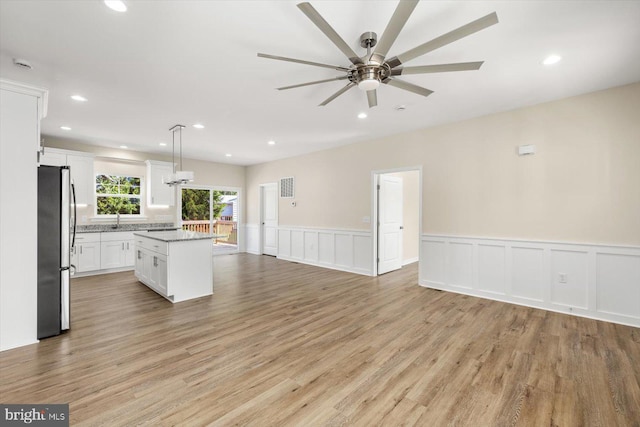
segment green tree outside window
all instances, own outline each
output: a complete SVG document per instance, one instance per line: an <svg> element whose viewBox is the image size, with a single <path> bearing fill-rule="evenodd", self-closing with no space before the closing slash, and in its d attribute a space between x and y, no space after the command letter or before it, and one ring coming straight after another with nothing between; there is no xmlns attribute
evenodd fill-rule
<svg viewBox="0 0 640 427"><path fill-rule="evenodd" d="M97 215L113 215L117 214L130 215L141 215L141 178L137 177L100 174L96 175L96 197Z"/></svg>

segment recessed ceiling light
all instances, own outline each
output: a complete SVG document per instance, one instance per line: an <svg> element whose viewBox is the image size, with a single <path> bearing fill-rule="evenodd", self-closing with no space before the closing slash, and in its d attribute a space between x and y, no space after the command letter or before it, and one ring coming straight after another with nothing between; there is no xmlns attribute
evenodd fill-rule
<svg viewBox="0 0 640 427"><path fill-rule="evenodd" d="M83 102L89 101L88 100L88 99L80 95L72 95L71 98L72 99L76 101Z"/></svg>
<svg viewBox="0 0 640 427"><path fill-rule="evenodd" d="M403 111L407 108L406 107L405 105L396 105L398 106L394 107L396 111Z"/></svg>
<svg viewBox="0 0 640 427"><path fill-rule="evenodd" d="M277 143L273 140L269 140L271 141L268 141L268 145L274 145Z"/></svg>
<svg viewBox="0 0 640 427"><path fill-rule="evenodd" d="M66 126L60 126L60 129L67 131L69 131L73 128Z"/></svg>
<svg viewBox="0 0 640 427"><path fill-rule="evenodd" d="M194 124L193 127L199 129L203 129L205 126L201 124L197 123L199 124Z"/></svg>
<svg viewBox="0 0 640 427"><path fill-rule="evenodd" d="M228 154L225 154L226 157L232 157L232 154L226 153Z"/></svg>
<svg viewBox="0 0 640 427"><path fill-rule="evenodd" d="M551 55L544 59L543 64L546 65L552 65L558 63L560 60L561 62L562 57L558 56L560 55Z"/></svg>
<svg viewBox="0 0 640 427"><path fill-rule="evenodd" d="M359 113L357 117L360 119L362 119L367 118L367 114L363 112L361 113Z"/></svg>
<svg viewBox="0 0 640 427"><path fill-rule="evenodd" d="M120 12L124 12L127 10L127 6L125 5L123 1L117 0L105 0L104 2L106 6L115 11Z"/></svg>
<svg viewBox="0 0 640 427"><path fill-rule="evenodd" d="M158 144L161 146L167 146L167 143L161 142Z"/></svg>
<svg viewBox="0 0 640 427"><path fill-rule="evenodd" d="M120 145L120 148L122 149L126 149L129 147L125 145Z"/></svg>

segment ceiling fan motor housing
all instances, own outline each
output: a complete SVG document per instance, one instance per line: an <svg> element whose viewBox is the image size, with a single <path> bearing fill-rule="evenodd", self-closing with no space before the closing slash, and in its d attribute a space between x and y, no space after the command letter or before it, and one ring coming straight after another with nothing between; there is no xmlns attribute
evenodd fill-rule
<svg viewBox="0 0 640 427"><path fill-rule="evenodd" d="M369 48L374 47L377 43L377 34L374 32L364 32L360 37L360 43L361 47L365 48Z"/></svg>

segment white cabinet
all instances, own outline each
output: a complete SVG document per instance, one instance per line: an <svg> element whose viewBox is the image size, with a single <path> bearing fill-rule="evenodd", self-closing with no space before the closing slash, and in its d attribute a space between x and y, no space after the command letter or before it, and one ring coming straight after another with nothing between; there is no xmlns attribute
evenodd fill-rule
<svg viewBox="0 0 640 427"><path fill-rule="evenodd" d="M95 184L94 165L94 160L93 156L77 155L68 154L66 157L67 165L70 169L70 176L74 184L76 197L76 203L80 205L93 205L94 203Z"/></svg>
<svg viewBox="0 0 640 427"><path fill-rule="evenodd" d="M45 147L43 152L40 155L40 164L44 165L55 166L67 166L66 154L60 153L62 152L52 151Z"/></svg>
<svg viewBox="0 0 640 427"><path fill-rule="evenodd" d="M168 295L167 282L167 256L145 248L138 244L136 248L136 253L135 274L138 279L157 292L166 297Z"/></svg>
<svg viewBox="0 0 640 427"><path fill-rule="evenodd" d="M151 206L159 206L157 205L172 206L175 204L175 187L165 184L163 178L173 173L173 163L165 162L146 160L147 170L146 176L147 184L147 204Z"/></svg>
<svg viewBox="0 0 640 427"><path fill-rule="evenodd" d="M101 252L100 233L82 233L76 235L75 246L73 249L71 256L71 262L75 267L75 272L82 273L101 269Z"/></svg>
<svg viewBox="0 0 640 427"><path fill-rule="evenodd" d="M135 275L139 280L153 290L172 302L178 302L213 294L213 277L212 250L213 246L210 238L195 240L177 240L163 241L162 239L145 237L136 232L135 237L136 252Z"/></svg>
<svg viewBox="0 0 640 427"><path fill-rule="evenodd" d="M100 269L110 269L127 267L131 267L135 265L134 254L133 232L106 232L101 234L101 254Z"/></svg>
<svg viewBox="0 0 640 427"><path fill-rule="evenodd" d="M149 265L148 268L148 285L153 288L158 292L164 295L168 295L167 278L167 256L156 253L150 253L148 260Z"/></svg>
<svg viewBox="0 0 640 427"><path fill-rule="evenodd" d="M40 164L55 166L69 166L71 179L74 184L76 196L76 203L79 205L90 205L94 204L95 181L94 168L94 155L85 153L45 147L44 153L40 155Z"/></svg>
<svg viewBox="0 0 640 427"><path fill-rule="evenodd" d="M0 85L0 268L0 351L35 343L37 339L37 249L37 166L36 161L40 138L39 120L46 115L46 105L47 91L2 79Z"/></svg>

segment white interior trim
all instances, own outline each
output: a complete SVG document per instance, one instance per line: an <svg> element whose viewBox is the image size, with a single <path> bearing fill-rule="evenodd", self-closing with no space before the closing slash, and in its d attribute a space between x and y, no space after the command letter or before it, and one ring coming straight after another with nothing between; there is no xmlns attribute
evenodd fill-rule
<svg viewBox="0 0 640 427"><path fill-rule="evenodd" d="M377 208L378 200L377 184L379 175L402 172L418 171L419 175L419 201L418 205L419 209L418 217L419 225L419 236L422 236L423 218L423 165L412 166L393 168L389 169L375 170L371 171L371 216L372 248L372 266L371 271L373 276L378 276L378 270L377 262L378 254L378 250L377 246L378 240L378 212ZM419 247L419 260L420 258L421 244Z"/></svg>
<svg viewBox="0 0 640 427"><path fill-rule="evenodd" d="M550 242L530 240L516 240L423 234L421 238L420 286L465 294L568 314L640 327L640 247L569 242Z"/></svg>

